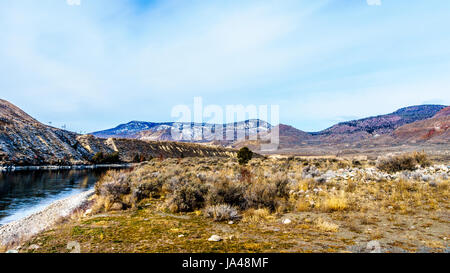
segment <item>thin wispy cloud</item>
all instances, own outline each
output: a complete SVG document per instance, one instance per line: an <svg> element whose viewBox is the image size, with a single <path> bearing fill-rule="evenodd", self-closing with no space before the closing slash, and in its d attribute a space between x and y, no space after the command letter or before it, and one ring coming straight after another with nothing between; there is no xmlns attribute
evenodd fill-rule
<svg viewBox="0 0 450 273"><path fill-rule="evenodd" d="M203 96L205 104L280 104L281 122L311 131L322 129L344 116L363 116L388 112L398 107L439 99L445 104L450 104L450 93L446 88L450 82L448 73L450 66L450 37L448 28L450 5L445 1L434 1L427 4L420 1L266 1L214 1L62 0L58 1L7 0L0 7L0 27L3 31L0 40L0 70L1 96L20 106L43 122L53 121L55 125L65 124L72 130L94 131L132 120L165 121L171 119L171 107L179 103L190 104L195 96Z"/></svg>
<svg viewBox="0 0 450 273"><path fill-rule="evenodd" d="M367 0L367 4L371 6L381 6L382 3L381 0Z"/></svg>

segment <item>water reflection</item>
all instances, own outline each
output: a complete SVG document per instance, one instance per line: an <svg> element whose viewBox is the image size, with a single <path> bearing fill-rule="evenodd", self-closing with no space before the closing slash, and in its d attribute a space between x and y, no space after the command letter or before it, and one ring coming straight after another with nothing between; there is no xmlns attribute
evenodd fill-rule
<svg viewBox="0 0 450 273"><path fill-rule="evenodd" d="M0 173L0 225L25 217L41 209L55 201L86 190L90 189L108 169L91 169L89 170L69 170L47 171L25 171Z"/></svg>

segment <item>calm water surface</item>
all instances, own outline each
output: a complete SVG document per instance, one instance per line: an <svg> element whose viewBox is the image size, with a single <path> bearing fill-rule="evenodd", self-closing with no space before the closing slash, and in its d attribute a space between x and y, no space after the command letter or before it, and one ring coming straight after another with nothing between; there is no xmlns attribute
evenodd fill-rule
<svg viewBox="0 0 450 273"><path fill-rule="evenodd" d="M108 169L91 169L89 170L69 170L47 171L21 171L0 173L0 225L14 221L30 215L44 208L53 202L87 190L91 189L99 179Z"/></svg>

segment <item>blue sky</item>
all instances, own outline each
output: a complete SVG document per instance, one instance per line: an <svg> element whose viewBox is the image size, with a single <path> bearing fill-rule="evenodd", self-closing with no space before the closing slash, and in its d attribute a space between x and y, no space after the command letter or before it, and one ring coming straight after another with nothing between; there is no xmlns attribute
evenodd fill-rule
<svg viewBox="0 0 450 273"><path fill-rule="evenodd" d="M306 131L318 131L341 121L391 112L404 106L429 103L450 105L450 0L357 0L209 1L81 0L80 5L68 5L67 0L3 0L0 6L0 97L14 103L42 122L59 126L66 124L68 129L89 132L112 127L131 120L164 121L173 120L170 109L177 104L192 104L195 96L202 96L204 104L226 105L231 104L276 104L280 106L280 121Z"/></svg>

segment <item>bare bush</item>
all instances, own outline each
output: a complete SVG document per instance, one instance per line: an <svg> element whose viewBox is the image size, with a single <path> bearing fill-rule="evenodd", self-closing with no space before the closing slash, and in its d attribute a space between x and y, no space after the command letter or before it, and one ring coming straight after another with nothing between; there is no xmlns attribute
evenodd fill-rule
<svg viewBox="0 0 450 273"><path fill-rule="evenodd" d="M272 211L275 211L277 206L277 188L274 183L270 183L263 181L257 181L251 184L247 189L245 195L246 200L249 208L267 208Z"/></svg>
<svg viewBox="0 0 450 273"><path fill-rule="evenodd" d="M277 196L283 198L287 198L289 195L289 181L286 176L281 175L277 175L273 180L274 185L275 183L276 191L277 191L276 194Z"/></svg>
<svg viewBox="0 0 450 273"><path fill-rule="evenodd" d="M204 185L196 182L192 182L181 186L174 191L170 196L168 202L168 206L171 211L176 212L188 212L203 208L205 204L206 195L209 189Z"/></svg>
<svg viewBox="0 0 450 273"><path fill-rule="evenodd" d="M131 185L129 175L125 173L117 171L109 171L95 186L95 193L100 196L107 197L116 202L122 200L122 196L130 193L131 189Z"/></svg>
<svg viewBox="0 0 450 273"><path fill-rule="evenodd" d="M227 180L222 180L213 184L209 193L208 199L208 203L212 205L226 204L244 209L247 207L247 201L245 195L246 189L248 185L240 182L231 182Z"/></svg>
<svg viewBox="0 0 450 273"><path fill-rule="evenodd" d="M162 189L162 184L163 184L161 180L153 179L151 180L147 180L136 185L134 185L132 192L133 192L133 196L135 199L135 201L139 201L144 199L146 198L159 196Z"/></svg>
<svg viewBox="0 0 450 273"><path fill-rule="evenodd" d="M215 221L226 221L239 219L240 217L239 213L237 209L227 204L220 204L218 205L209 206L205 209L204 213L206 217L211 218Z"/></svg>
<svg viewBox="0 0 450 273"><path fill-rule="evenodd" d="M408 153L390 157L382 159L377 162L377 168L383 171L393 173L400 171L407 170L413 170L417 169L417 166L426 167L431 165L431 161L428 159L427 155L423 152L414 152L412 153Z"/></svg>

